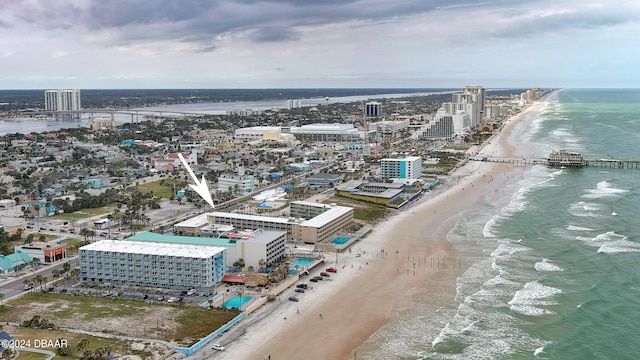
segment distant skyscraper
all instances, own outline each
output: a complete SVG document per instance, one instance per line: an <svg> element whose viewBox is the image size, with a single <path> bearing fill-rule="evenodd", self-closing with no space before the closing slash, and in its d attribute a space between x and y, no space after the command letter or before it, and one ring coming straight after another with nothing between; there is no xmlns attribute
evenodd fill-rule
<svg viewBox="0 0 640 360"><path fill-rule="evenodd" d="M484 87L480 86L466 86L464 90L464 93L469 94L475 94L476 96L476 102L478 103L481 116L480 120L481 122L485 112L485 91Z"/></svg>
<svg viewBox="0 0 640 360"><path fill-rule="evenodd" d="M376 118L381 116L381 106L382 104L378 102L369 102L365 104L365 116L368 117L372 118Z"/></svg>
<svg viewBox="0 0 640 360"><path fill-rule="evenodd" d="M299 100L287 100L286 102L285 100L284 107L285 109L289 109L300 108L301 106L301 101Z"/></svg>
<svg viewBox="0 0 640 360"><path fill-rule="evenodd" d="M81 101L80 90L77 89L67 90L45 90L45 110L50 111L72 111L81 110ZM68 117L76 118L80 116L78 113Z"/></svg>

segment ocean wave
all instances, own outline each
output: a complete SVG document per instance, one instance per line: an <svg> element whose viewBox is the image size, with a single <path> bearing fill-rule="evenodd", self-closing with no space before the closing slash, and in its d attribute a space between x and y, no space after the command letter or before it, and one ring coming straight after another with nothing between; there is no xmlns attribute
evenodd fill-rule
<svg viewBox="0 0 640 360"><path fill-rule="evenodd" d="M511 310L524 315L535 316L540 316L546 314L553 314L553 312L539 307L542 306L548 306L557 304L557 302L546 299L552 296L561 293L561 290L553 287L543 285L536 281L532 281L525 284L524 288L516 292L512 300L508 302Z"/></svg>
<svg viewBox="0 0 640 360"><path fill-rule="evenodd" d="M603 215L594 212L602 210L603 206L599 204L591 202L580 201L570 205L569 210L568 210L571 215L579 217L599 217Z"/></svg>
<svg viewBox="0 0 640 360"><path fill-rule="evenodd" d="M535 266L536 271L541 272L547 272L564 271L564 269L554 264L548 259L544 259L541 261L536 263Z"/></svg>
<svg viewBox="0 0 640 360"><path fill-rule="evenodd" d="M584 227L576 226L572 225L568 225L566 229L572 231L593 231L593 229Z"/></svg>
<svg viewBox="0 0 640 360"><path fill-rule="evenodd" d="M601 245L597 252L600 253L605 253L610 254L619 253L640 252L640 244L635 243L627 240L620 240L609 243L606 243Z"/></svg>
<svg viewBox="0 0 640 360"><path fill-rule="evenodd" d="M595 189L584 190L588 193L580 197L584 198L595 199L606 197L611 197L620 196L620 195L628 192L628 190L613 188L609 182L605 180L598 183Z"/></svg>

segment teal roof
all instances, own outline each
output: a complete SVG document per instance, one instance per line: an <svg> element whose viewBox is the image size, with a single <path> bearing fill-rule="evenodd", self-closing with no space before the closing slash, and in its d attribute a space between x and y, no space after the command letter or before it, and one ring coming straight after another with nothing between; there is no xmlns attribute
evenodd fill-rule
<svg viewBox="0 0 640 360"><path fill-rule="evenodd" d="M7 270L17 265L22 263L29 264L31 260L30 256L18 250L14 253L9 255L0 255L0 269Z"/></svg>
<svg viewBox="0 0 640 360"><path fill-rule="evenodd" d="M197 245L218 246L225 247L235 247L236 243L234 239L222 238L195 237L183 236L178 236L159 234L151 232L143 232L124 239L124 240L135 241L155 242L162 243L171 243Z"/></svg>

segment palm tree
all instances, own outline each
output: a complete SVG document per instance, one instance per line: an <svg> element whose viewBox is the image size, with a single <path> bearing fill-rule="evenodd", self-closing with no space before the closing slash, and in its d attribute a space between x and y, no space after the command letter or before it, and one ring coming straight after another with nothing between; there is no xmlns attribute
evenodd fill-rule
<svg viewBox="0 0 640 360"><path fill-rule="evenodd" d="M72 279L77 282L79 278L80 274L80 269L78 268L74 268L76 269L71 270L69 274Z"/></svg>
<svg viewBox="0 0 640 360"><path fill-rule="evenodd" d="M93 235L94 232L91 229L87 228L82 228L79 234L84 237L86 243L88 237Z"/></svg>
<svg viewBox="0 0 640 360"><path fill-rule="evenodd" d="M32 258L30 262L33 272L34 271L37 269L41 262L39 258Z"/></svg>
<svg viewBox="0 0 640 360"><path fill-rule="evenodd" d="M68 273L70 271L71 265L70 263L66 262L65 264L64 262L62 269L64 273Z"/></svg>

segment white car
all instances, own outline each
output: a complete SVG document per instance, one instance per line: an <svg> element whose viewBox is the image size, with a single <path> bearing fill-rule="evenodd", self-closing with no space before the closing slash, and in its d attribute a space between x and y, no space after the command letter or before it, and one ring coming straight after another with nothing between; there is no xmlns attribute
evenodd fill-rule
<svg viewBox="0 0 640 360"><path fill-rule="evenodd" d="M224 347L222 345L218 344L213 344L212 349L219 351L224 351Z"/></svg>
<svg viewBox="0 0 640 360"><path fill-rule="evenodd" d="M196 294L196 290L194 289L189 289L187 293L188 296L191 296Z"/></svg>

